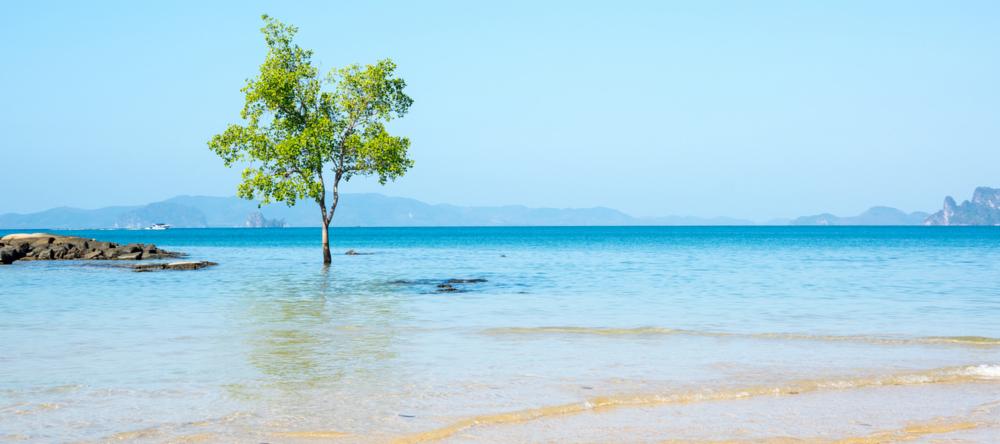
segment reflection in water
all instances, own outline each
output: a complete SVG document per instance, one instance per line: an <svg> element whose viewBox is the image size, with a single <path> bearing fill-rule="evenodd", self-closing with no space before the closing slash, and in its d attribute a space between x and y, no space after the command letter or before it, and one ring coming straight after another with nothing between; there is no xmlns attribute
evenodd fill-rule
<svg viewBox="0 0 1000 444"><path fill-rule="evenodd" d="M392 345L398 329L396 323L400 317L398 308L399 300L391 295L358 292L359 285L349 282L338 282L334 270L325 267L313 277L305 279L300 275L279 280L270 280L246 289L245 322L247 326L248 361L260 374L259 388L298 392L311 389L337 389L349 384L359 384L374 381L385 367L384 362L393 358ZM250 395L244 385L242 396Z"/></svg>

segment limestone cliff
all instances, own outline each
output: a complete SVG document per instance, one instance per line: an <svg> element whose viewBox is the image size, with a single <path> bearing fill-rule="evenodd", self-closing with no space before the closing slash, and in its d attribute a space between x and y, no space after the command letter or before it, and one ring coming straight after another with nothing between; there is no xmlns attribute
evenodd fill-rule
<svg viewBox="0 0 1000 444"><path fill-rule="evenodd" d="M967 200L959 204L950 196L945 198L942 210L929 216L925 221L924 225L1000 225L1000 189L984 187L977 187L971 201Z"/></svg>

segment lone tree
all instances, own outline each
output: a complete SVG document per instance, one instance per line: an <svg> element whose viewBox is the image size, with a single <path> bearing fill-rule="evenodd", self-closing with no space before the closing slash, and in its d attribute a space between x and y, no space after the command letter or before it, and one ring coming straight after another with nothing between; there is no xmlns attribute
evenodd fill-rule
<svg viewBox="0 0 1000 444"><path fill-rule="evenodd" d="M312 51L303 49L292 41L298 29L265 15L262 30L269 51L257 77L247 80L243 89L245 104L241 113L244 125L234 124L210 140L209 147L222 158L227 167L237 164L246 165L237 194L246 199L260 198L263 204L281 200L291 207L299 200L312 199L319 205L321 213L323 258L324 264L330 264L329 227L339 202L339 184L356 176L376 176L382 185L401 176L414 164L407 156L409 138L389 135L385 127L386 122L405 115L413 101L404 93L405 81L394 74L396 66L390 59L379 60L375 65L352 65L331 71L325 79L321 79L311 61ZM332 202L327 206L327 185L332 191ZM332 91L324 90L324 84L332 86Z"/></svg>

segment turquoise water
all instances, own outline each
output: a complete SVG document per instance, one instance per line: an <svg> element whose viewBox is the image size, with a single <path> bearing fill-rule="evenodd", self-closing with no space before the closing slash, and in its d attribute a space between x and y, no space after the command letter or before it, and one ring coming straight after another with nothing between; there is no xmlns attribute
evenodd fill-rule
<svg viewBox="0 0 1000 444"><path fill-rule="evenodd" d="M0 441L48 442L122 440L165 442L205 440L209 442L388 441L446 429L472 417L591 401L595 397L640 396L742 387L783 387L796 381L867 377L975 366L974 379L942 388L932 384L898 392L901 408L881 413L875 406L865 414L870 423L884 416L885 427L924 414L927 395L916 391L934 387L939 416L954 416L1000 399L992 378L1000 366L1000 227L540 227L536 228L345 228L332 230L334 263L328 270L321 267L318 229L177 229L165 231L84 231L63 233L114 241L151 243L221 265L194 272L139 273L80 262L22 262L0 267ZM578 440L629 440L607 436L626 429L653 440L699 438L712 427L673 424L651 406L625 415L597 415L581 424L546 424L547 417L461 427L441 439L502 442L504 436L535 436L540 430L595 434ZM845 409L841 418L777 418L760 436L863 434L846 426L858 412ZM441 293L436 286L450 279L482 279L486 282L452 284L461 291ZM866 388L840 393L844 403L863 402ZM962 391L965 383L976 384L975 397ZM708 414L725 415L728 407L721 406ZM348 248L369 254L346 256Z"/></svg>

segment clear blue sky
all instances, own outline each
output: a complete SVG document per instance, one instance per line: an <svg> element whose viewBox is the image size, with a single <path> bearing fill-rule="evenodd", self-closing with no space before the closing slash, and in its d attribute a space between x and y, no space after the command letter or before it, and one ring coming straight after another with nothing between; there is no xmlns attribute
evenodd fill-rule
<svg viewBox="0 0 1000 444"><path fill-rule="evenodd" d="M561 207L611 206L636 215L724 215L762 220L828 211L848 216L878 203L908 210L936 210L945 194L967 199L976 185L1000 185L1000 2L990 1L579 2L251 2L38 2L14 2L3 6L0 126L0 213L34 211L62 205L82 207L146 203L180 194L233 195L240 172L226 169L206 147L206 140L238 118L243 80L254 75L265 54L259 17L263 12L300 27L299 43L313 50L322 69L391 56L398 64L416 104L392 129L411 137L416 168L402 180L380 189L375 183L351 182L346 191L375 191L437 203L472 205L518 204Z"/></svg>

